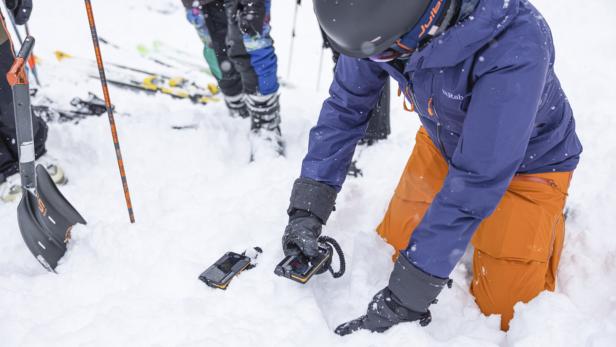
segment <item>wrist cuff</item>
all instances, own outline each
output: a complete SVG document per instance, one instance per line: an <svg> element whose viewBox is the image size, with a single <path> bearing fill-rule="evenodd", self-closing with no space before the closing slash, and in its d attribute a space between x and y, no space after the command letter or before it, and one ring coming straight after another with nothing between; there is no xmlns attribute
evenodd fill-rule
<svg viewBox="0 0 616 347"><path fill-rule="evenodd" d="M400 304L416 312L427 312L428 308L434 301L449 280L433 276L424 272L409 262L404 255L400 254L390 277L388 287L395 296L400 302Z"/></svg>
<svg viewBox="0 0 616 347"><path fill-rule="evenodd" d="M294 184L290 199L290 204L287 212L290 216L294 210L304 210L319 218L323 224L325 224L334 208L337 194L336 190L328 185L309 178L298 178Z"/></svg>

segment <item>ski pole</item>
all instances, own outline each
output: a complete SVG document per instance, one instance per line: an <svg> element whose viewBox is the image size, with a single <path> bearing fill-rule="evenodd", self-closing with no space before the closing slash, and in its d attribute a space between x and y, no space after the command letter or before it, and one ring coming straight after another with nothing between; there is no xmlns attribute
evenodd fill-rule
<svg viewBox="0 0 616 347"><path fill-rule="evenodd" d="M34 54L35 53L32 53L29 58L28 63L32 71L35 80L38 86L42 86L41 85L36 64L36 58ZM31 36L28 24L27 23L24 25L26 32L26 36Z"/></svg>
<svg viewBox="0 0 616 347"><path fill-rule="evenodd" d="M13 29L15 33L20 44L20 46L23 45L24 41L20 32L15 22L13 14L9 9L5 7L6 11L11 23ZM39 79L37 69L36 71L34 52L29 57L27 62L32 72L35 81L38 86L42 86ZM26 36L30 36L29 29L26 23Z"/></svg>
<svg viewBox="0 0 616 347"><path fill-rule="evenodd" d="M299 5L301 5L301 0L297 0L295 5L292 32L289 55L289 59L287 67L287 80L290 80L290 75L291 71L292 63L293 50L296 33L296 27L298 11Z"/></svg>
<svg viewBox="0 0 616 347"><path fill-rule="evenodd" d="M118 136L113 113L113 108L111 102L100 49L99 42L94 19L93 12L90 0L84 0L88 18L96 59L106 107L110 125L119 170L123 186L124 193L129 216L131 224L135 222L135 220L130 195L119 142Z"/></svg>

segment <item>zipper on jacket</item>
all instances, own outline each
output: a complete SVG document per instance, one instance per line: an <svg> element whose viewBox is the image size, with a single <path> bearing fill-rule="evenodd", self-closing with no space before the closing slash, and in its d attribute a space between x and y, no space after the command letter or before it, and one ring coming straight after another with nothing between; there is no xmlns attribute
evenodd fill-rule
<svg viewBox="0 0 616 347"><path fill-rule="evenodd" d="M445 150L445 148L440 135L441 131L440 131L442 126L440 120L440 118L436 109L433 102L433 97L430 97L428 101L428 113L430 116L434 116L437 122L437 128L436 132L437 137L437 141L441 151L445 157L448 163L450 161Z"/></svg>
<svg viewBox="0 0 616 347"><path fill-rule="evenodd" d="M432 106L432 97L429 98L428 105L428 114L430 118L435 116L437 123L436 136L437 134L437 144L439 147L440 152L441 152L449 164L450 161L447 155L442 141L440 135L441 122L436 111ZM420 114L422 113L418 103L416 99L412 81L414 77L414 72L409 82L406 89L410 92L411 101L413 105L411 106Z"/></svg>

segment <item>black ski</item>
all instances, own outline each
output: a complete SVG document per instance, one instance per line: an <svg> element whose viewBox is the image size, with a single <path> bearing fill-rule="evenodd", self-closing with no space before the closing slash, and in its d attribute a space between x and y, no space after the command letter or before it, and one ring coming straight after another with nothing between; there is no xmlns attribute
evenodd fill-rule
<svg viewBox="0 0 616 347"><path fill-rule="evenodd" d="M106 112L106 107L103 100L93 93L89 92L87 98L76 97L71 100L69 105L63 106L54 101L50 97L39 95L38 89L31 89L30 94L33 99L32 104L32 110L34 115L42 118L48 122L72 122L77 123L82 120L89 117L97 117Z"/></svg>

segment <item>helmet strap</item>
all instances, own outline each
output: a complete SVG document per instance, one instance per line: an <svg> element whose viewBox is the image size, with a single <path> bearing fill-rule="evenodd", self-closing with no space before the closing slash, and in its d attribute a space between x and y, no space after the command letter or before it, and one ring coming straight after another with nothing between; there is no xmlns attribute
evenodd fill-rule
<svg viewBox="0 0 616 347"><path fill-rule="evenodd" d="M399 42L405 46L416 49L429 41L433 37L438 35L447 29L458 12L459 4L459 0L432 0L430 4L416 25L407 33L400 38Z"/></svg>

